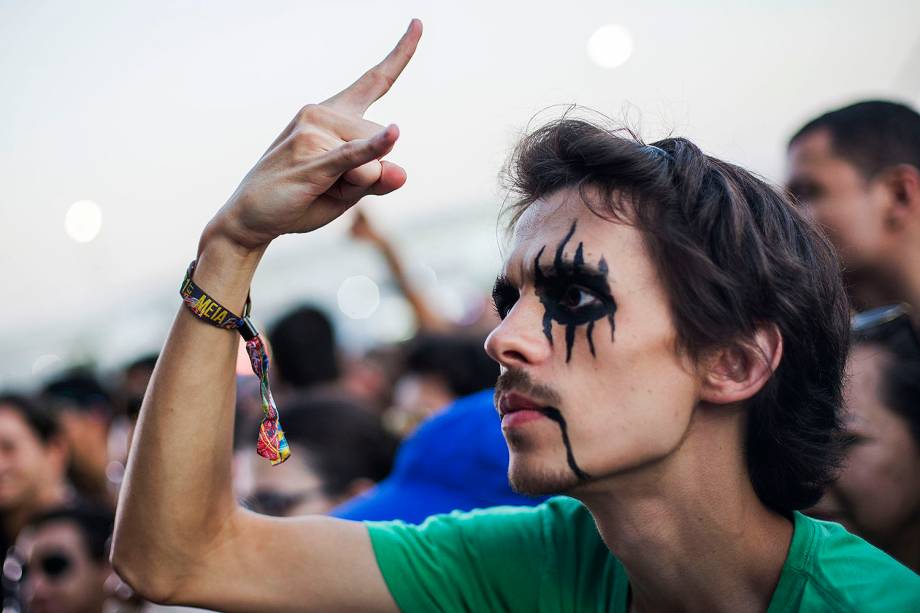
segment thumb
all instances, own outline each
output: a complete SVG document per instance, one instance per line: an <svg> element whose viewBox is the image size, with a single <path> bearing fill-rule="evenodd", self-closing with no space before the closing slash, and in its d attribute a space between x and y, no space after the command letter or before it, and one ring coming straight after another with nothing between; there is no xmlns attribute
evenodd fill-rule
<svg viewBox="0 0 920 613"><path fill-rule="evenodd" d="M390 151L398 138L399 130L395 124L391 124L369 139L358 139L350 141L325 154L315 161L316 167L329 177L338 177L345 173L366 163L378 159Z"/></svg>

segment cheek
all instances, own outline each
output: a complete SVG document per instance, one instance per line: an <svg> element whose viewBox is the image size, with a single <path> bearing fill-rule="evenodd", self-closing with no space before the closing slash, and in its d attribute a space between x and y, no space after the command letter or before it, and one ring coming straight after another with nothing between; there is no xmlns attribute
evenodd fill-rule
<svg viewBox="0 0 920 613"><path fill-rule="evenodd" d="M575 381L576 406L583 419L576 417L578 424L572 433L586 445L593 461L607 463L605 470L614 470L662 456L674 450L686 433L696 400L695 381L675 356L670 339L642 340L629 334L623 325L614 343L609 348L598 352L598 358Z"/></svg>
<svg viewBox="0 0 920 613"><path fill-rule="evenodd" d="M848 193L814 208L815 218L825 230L842 257L850 264L873 257L882 235L882 221L864 193Z"/></svg>
<svg viewBox="0 0 920 613"><path fill-rule="evenodd" d="M868 527L880 530L899 516L917 505L918 494L915 474L920 468L916 459L911 460L908 456L896 453L889 446L876 442L859 446L848 455L846 465L837 482L835 489L851 508L855 516Z"/></svg>

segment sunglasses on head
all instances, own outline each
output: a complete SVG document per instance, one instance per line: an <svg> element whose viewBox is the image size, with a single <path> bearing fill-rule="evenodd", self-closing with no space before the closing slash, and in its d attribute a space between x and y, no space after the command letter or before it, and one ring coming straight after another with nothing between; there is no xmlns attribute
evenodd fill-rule
<svg viewBox="0 0 920 613"><path fill-rule="evenodd" d="M880 340L889 335L902 332L912 339L912 343L920 356L920 337L912 319L913 314L911 308L905 304L894 304L880 307L855 314L851 320L851 329L858 339L867 340Z"/></svg>
<svg viewBox="0 0 920 613"><path fill-rule="evenodd" d="M29 574L37 571L49 581L54 582L65 578L70 572L74 565L73 559L68 552L61 551L50 551L42 555L36 556L31 564L21 559L17 555L11 554L7 559L3 569L4 576L15 582L25 581Z"/></svg>
<svg viewBox="0 0 920 613"><path fill-rule="evenodd" d="M245 508L261 514L273 516L284 516L297 506L313 498L321 493L321 487L286 493L270 491L258 491L241 499L241 503Z"/></svg>

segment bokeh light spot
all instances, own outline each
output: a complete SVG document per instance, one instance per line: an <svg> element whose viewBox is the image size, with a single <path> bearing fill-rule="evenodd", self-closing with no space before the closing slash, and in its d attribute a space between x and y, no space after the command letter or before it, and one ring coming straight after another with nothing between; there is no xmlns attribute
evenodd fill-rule
<svg viewBox="0 0 920 613"><path fill-rule="evenodd" d="M597 65L603 68L614 68L622 65L629 59L633 51L633 38L627 29L617 24L608 24L597 29L588 40L587 47L587 52L591 60Z"/></svg>
<svg viewBox="0 0 920 613"><path fill-rule="evenodd" d="M51 354L40 355L33 363L32 368L32 374L37 375L52 368L57 364L61 362L61 358L59 356Z"/></svg>
<svg viewBox="0 0 920 613"><path fill-rule="evenodd" d="M96 238L101 228L102 220L102 213L99 205L92 201L82 200L74 203L70 206L65 216L65 231L70 238L77 242L84 243L89 242Z"/></svg>
<svg viewBox="0 0 920 613"><path fill-rule="evenodd" d="M363 275L357 275L346 278L340 286L337 292L337 300L340 310L348 317L354 319L365 319L371 316L377 309L380 303L380 293L378 285L371 279Z"/></svg>

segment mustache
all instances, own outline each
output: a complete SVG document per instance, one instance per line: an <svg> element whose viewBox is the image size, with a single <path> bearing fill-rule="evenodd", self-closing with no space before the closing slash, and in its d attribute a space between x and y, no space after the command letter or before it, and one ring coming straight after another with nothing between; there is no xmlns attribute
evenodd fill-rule
<svg viewBox="0 0 920 613"><path fill-rule="evenodd" d="M525 371L518 369L509 369L499 375L495 385L495 400L502 392L517 392L530 398L540 404L552 407L558 407L561 403L561 396L553 389L546 385L536 383Z"/></svg>

